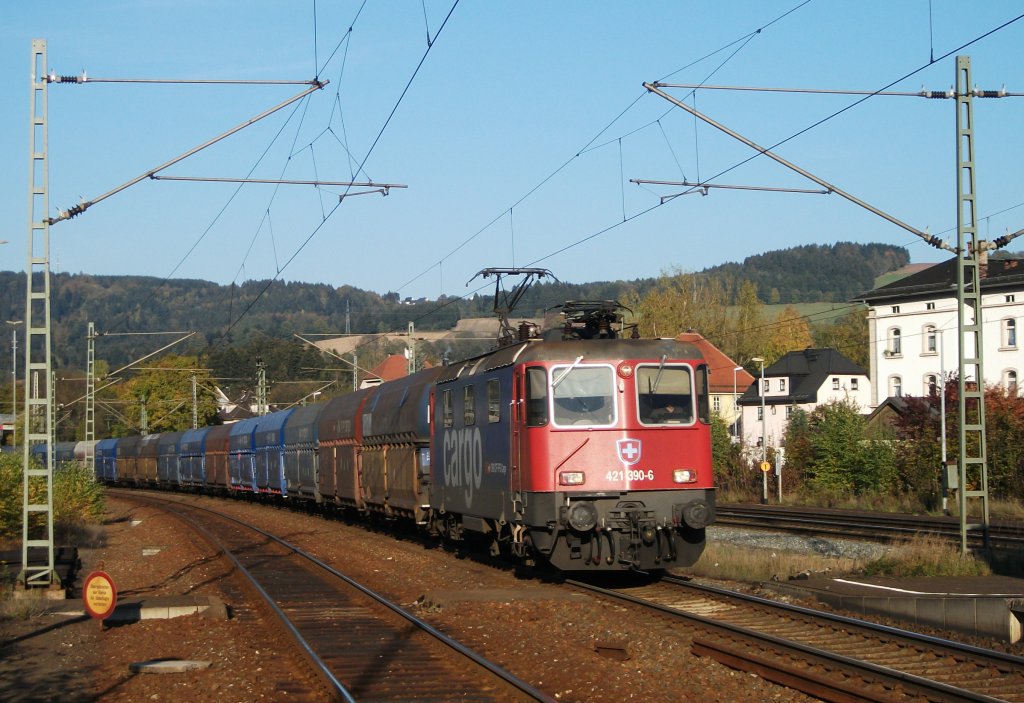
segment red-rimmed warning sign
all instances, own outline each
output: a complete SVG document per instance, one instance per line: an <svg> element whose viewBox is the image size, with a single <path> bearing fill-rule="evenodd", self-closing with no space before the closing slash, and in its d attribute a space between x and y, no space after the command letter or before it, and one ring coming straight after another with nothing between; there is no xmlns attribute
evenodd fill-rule
<svg viewBox="0 0 1024 703"><path fill-rule="evenodd" d="M116 587L111 577L103 571L96 571L89 574L85 579L82 591L84 604L86 609L90 616L102 620L107 618L113 613L116 606Z"/></svg>

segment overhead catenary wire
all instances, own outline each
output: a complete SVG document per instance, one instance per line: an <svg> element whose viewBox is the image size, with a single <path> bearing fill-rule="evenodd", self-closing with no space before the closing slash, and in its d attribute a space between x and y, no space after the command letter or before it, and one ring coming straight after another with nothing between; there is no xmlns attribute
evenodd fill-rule
<svg viewBox="0 0 1024 703"><path fill-rule="evenodd" d="M643 99L645 93L641 93L602 128L583 146L503 211L456 246L436 262L395 289L401 291L424 276L460 251L504 217L511 210L520 205L582 155L594 148L594 143L638 103ZM663 80L731 48L737 47L723 62L710 73L709 77L719 70L751 41L765 30L808 4L812 0L804 0L789 10L781 14L762 26L735 39L676 70L666 75ZM609 144L659 122L657 120L605 143ZM672 111L667 110L662 117Z"/></svg>
<svg viewBox="0 0 1024 703"><path fill-rule="evenodd" d="M909 78L932 65L936 62L953 55L1024 18L1023 13L968 41L954 49L898 78L878 90L885 90ZM813 123L768 147L770 151L835 118L873 96L867 95ZM562 247L533 261L528 265L536 265L598 237L625 223L618 222ZM702 179L703 182L711 182L749 162L761 155L761 151L722 170L710 178ZM638 213L629 219L634 219L665 205L667 201L652 206Z"/></svg>
<svg viewBox="0 0 1024 703"><path fill-rule="evenodd" d="M447 25L458 5L460 0L455 0L435 34L434 41L428 45L388 115L359 165L356 173L362 172L363 168L375 150L378 143L394 117L413 83L418 75L435 43L437 38ZM296 249L280 268L273 278L265 285L237 319L230 323L219 339L218 344L224 340L227 335L261 298L282 273L298 256L315 236L344 200L340 198L338 202L325 217Z"/></svg>

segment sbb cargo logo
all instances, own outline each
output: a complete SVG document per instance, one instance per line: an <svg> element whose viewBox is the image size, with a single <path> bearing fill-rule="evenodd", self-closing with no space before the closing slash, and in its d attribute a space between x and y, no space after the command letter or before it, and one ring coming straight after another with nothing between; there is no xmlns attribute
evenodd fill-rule
<svg viewBox="0 0 1024 703"><path fill-rule="evenodd" d="M629 466L636 464L640 461L642 453L642 445L641 440L628 438L616 440L618 457L624 465Z"/></svg>

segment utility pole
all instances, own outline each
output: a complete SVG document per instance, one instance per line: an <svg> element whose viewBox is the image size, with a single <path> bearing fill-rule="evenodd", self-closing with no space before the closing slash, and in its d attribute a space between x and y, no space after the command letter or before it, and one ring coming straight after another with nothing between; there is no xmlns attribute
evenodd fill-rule
<svg viewBox="0 0 1024 703"><path fill-rule="evenodd" d="M192 386L192 429L198 429L198 403L197 380L196 374L192 374L191 378Z"/></svg>
<svg viewBox="0 0 1024 703"><path fill-rule="evenodd" d="M140 398L140 430L143 435L149 434L148 417L146 402L146 396L142 395Z"/></svg>
<svg viewBox="0 0 1024 703"><path fill-rule="evenodd" d="M48 135L47 112L48 91L46 41L35 38L32 42L30 85L30 108L28 204L28 251L26 267L26 302L24 355L26 388L24 403L25 433L23 451L22 561L18 581L23 588L42 586L56 589L61 584L54 567L53 499L54 448L52 443L53 399L51 392L39 393L38 375L43 374L45 388L50 389L51 369L48 165ZM43 469L34 468L30 462L32 444L46 443L46 465ZM30 499L30 485L37 488ZM29 378L34 381L29 392Z"/></svg>
<svg viewBox="0 0 1024 703"><path fill-rule="evenodd" d="M414 323L410 321L407 328L408 338L408 347L407 345L408 354L407 373L412 376L416 371L416 344L414 336Z"/></svg>
<svg viewBox="0 0 1024 703"><path fill-rule="evenodd" d="M268 414L267 395L266 366L261 356L257 356L257 415L262 416Z"/></svg>

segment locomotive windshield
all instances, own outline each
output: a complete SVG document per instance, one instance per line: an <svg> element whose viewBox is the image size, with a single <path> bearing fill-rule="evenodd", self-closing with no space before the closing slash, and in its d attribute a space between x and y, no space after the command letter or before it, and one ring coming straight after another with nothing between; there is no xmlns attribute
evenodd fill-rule
<svg viewBox="0 0 1024 703"><path fill-rule="evenodd" d="M640 422L644 424L691 424L694 418L692 377L690 368L685 366L673 366L660 364L639 366L636 370L636 385L638 397L638 413Z"/></svg>
<svg viewBox="0 0 1024 703"><path fill-rule="evenodd" d="M552 378L560 380L557 385L552 382L554 421L557 426L602 425L612 425L616 422L614 370L609 366L594 366L572 365L570 366L555 366L552 370Z"/></svg>

